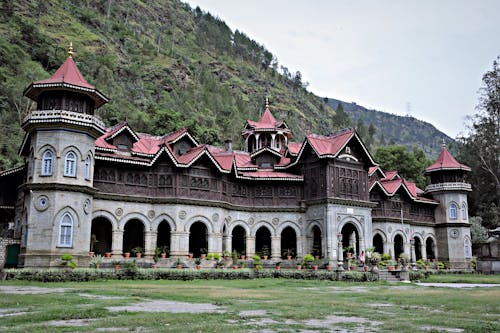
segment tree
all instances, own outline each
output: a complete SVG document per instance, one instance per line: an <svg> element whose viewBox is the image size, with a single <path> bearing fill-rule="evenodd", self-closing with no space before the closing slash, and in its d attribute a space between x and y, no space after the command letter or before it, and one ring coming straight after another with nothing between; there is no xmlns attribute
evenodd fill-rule
<svg viewBox="0 0 500 333"><path fill-rule="evenodd" d="M459 153L459 158L466 164L470 166L472 170L469 176L469 180L473 186L473 190L469 198L469 213L482 217L483 225L488 228L494 228L500 225L500 75L500 55L493 63L493 69L485 73L483 77L483 85L479 91L479 103L477 107L478 113L469 120L473 123L468 126L470 136L459 138L462 144Z"/></svg>
<svg viewBox="0 0 500 333"><path fill-rule="evenodd" d="M392 145L378 148L374 156L375 160L380 164L382 169L386 171L393 170L397 170L401 177L414 182L419 188L424 189L428 182L423 174L425 168L430 165L430 161L426 159L424 152L420 148L414 147L413 152L408 152L405 146L396 145Z"/></svg>

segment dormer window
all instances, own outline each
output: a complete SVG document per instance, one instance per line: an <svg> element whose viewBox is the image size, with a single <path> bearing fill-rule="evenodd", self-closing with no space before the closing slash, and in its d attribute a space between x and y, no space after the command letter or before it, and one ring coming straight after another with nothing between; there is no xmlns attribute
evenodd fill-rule
<svg viewBox="0 0 500 333"><path fill-rule="evenodd" d="M187 151L192 147L185 141L181 141L177 146L177 154L179 155L183 155L187 153Z"/></svg>
<svg viewBox="0 0 500 333"><path fill-rule="evenodd" d="M346 154L351 154L351 150L350 147L347 146L345 150Z"/></svg>
<svg viewBox="0 0 500 333"><path fill-rule="evenodd" d="M132 146L132 142L129 137L128 137L125 135L120 135L114 139L114 144L117 148L120 151L122 151L129 152Z"/></svg>

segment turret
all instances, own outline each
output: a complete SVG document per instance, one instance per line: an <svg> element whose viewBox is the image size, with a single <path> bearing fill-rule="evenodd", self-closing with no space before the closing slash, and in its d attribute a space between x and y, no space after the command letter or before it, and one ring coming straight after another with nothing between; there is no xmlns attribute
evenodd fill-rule
<svg viewBox="0 0 500 333"><path fill-rule="evenodd" d="M470 227L468 217L467 193L471 191L471 185L465 181L465 177L466 173L472 171L469 167L458 162L451 154L443 143L442 151L435 162L425 170L425 174L431 178L431 184L426 187L426 193L430 194L435 199L439 201L440 205L436 209L435 214L437 242L437 255L439 260L450 262L450 265L455 268L469 268L471 255L471 246Z"/></svg>
<svg viewBox="0 0 500 333"><path fill-rule="evenodd" d="M73 59L73 49L70 45L67 59L62 65L49 79L33 82L24 90L24 95L36 102L36 109L28 114L22 123L22 127L26 132L20 153L27 158L27 173L24 196L23 237L22 252L25 266L47 266L56 265L61 253L71 253L77 258L88 258L90 238L91 214L93 189L93 175L95 139L104 133L104 123L94 116L95 110L106 103L108 99L84 79Z"/></svg>

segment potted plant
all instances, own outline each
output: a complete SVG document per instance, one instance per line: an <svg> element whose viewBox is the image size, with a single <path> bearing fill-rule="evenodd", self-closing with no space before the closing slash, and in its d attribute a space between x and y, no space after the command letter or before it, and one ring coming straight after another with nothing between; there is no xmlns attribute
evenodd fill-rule
<svg viewBox="0 0 500 333"><path fill-rule="evenodd" d="M115 271L119 270L121 265L121 262L118 260L113 260L112 263L113 266Z"/></svg>
<svg viewBox="0 0 500 333"><path fill-rule="evenodd" d="M349 245L349 246L346 247L342 250L346 253L346 257L348 258L351 258L352 256L353 247Z"/></svg>
<svg viewBox="0 0 500 333"><path fill-rule="evenodd" d="M262 269L262 261L260 256L258 255L257 255L252 256L252 258L255 271L256 270Z"/></svg>
<svg viewBox="0 0 500 333"><path fill-rule="evenodd" d="M261 252L263 260L268 260L269 253L270 251L269 252L269 247L266 245L265 244L262 248Z"/></svg>
<svg viewBox="0 0 500 333"><path fill-rule="evenodd" d="M225 260L220 260L218 261L217 262L217 268L221 268L221 269L225 267Z"/></svg>
<svg viewBox="0 0 500 333"><path fill-rule="evenodd" d="M190 260L193 259L193 253L190 252L188 255L188 256Z"/></svg>
<svg viewBox="0 0 500 333"><path fill-rule="evenodd" d="M280 270L281 268L281 262L279 261L275 263L275 266L276 270Z"/></svg>
<svg viewBox="0 0 500 333"><path fill-rule="evenodd" d="M294 254L294 253L293 249L289 248L288 248L284 250L283 255L286 256L286 257L289 262L292 258Z"/></svg>
<svg viewBox="0 0 500 333"><path fill-rule="evenodd" d="M220 254L216 252L217 253L212 254L214 255L214 260L218 260L217 261L221 259L221 255Z"/></svg>
<svg viewBox="0 0 500 333"><path fill-rule="evenodd" d="M225 250L224 249L223 254L224 259L228 260L229 259L231 258L231 252L227 251L229 250Z"/></svg>
<svg viewBox="0 0 500 333"><path fill-rule="evenodd" d="M131 253L137 257L137 258L141 258L142 257L143 249L144 248L137 246L139 247L134 247L131 251Z"/></svg>
<svg viewBox="0 0 500 333"><path fill-rule="evenodd" d="M111 258L111 252L105 252L105 258Z"/></svg>
<svg viewBox="0 0 500 333"><path fill-rule="evenodd" d="M206 248L200 248L200 253L201 259L205 259L206 258L207 250Z"/></svg>
<svg viewBox="0 0 500 333"><path fill-rule="evenodd" d="M166 245L164 245L159 248L160 250L160 256L163 260L164 259L169 255L169 247Z"/></svg>
<svg viewBox="0 0 500 333"><path fill-rule="evenodd" d="M399 259L400 262L403 267L405 267L409 264L410 260L410 255L408 253L404 253L404 252L400 254Z"/></svg>
<svg viewBox="0 0 500 333"><path fill-rule="evenodd" d="M97 269L99 269L101 262L102 264L103 259L102 255L96 255L92 257L90 261L91 266Z"/></svg>
<svg viewBox="0 0 500 333"><path fill-rule="evenodd" d="M73 255L69 254L66 253L66 254L61 255L60 259L61 261L61 265L65 267L73 269L76 268L77 265L74 259Z"/></svg>
<svg viewBox="0 0 500 333"><path fill-rule="evenodd" d="M307 253L309 254L305 254L303 258L303 266L307 268L310 268L315 259L314 258L311 254Z"/></svg>
<svg viewBox="0 0 500 333"><path fill-rule="evenodd" d="M123 254L124 258L128 259L130 256L130 252L126 252Z"/></svg>
<svg viewBox="0 0 500 333"><path fill-rule="evenodd" d="M176 268L178 269L182 269L183 265L181 258L178 258L176 264Z"/></svg>
<svg viewBox="0 0 500 333"><path fill-rule="evenodd" d="M201 260L203 259L199 258L196 258L195 261L196 269L199 270L201 269Z"/></svg>

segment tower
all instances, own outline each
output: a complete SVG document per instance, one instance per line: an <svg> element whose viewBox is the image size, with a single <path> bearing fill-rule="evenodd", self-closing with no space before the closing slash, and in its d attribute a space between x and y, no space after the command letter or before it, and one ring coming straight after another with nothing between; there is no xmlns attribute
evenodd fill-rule
<svg viewBox="0 0 500 333"><path fill-rule="evenodd" d="M59 257L65 253L72 254L79 263L84 263L88 257L92 214L93 178L95 139L104 133L104 125L94 114L96 109L108 102L107 98L85 80L78 69L73 59L73 50L70 44L67 59L62 65L49 79L33 82L24 90L24 95L36 102L36 109L28 114L22 124L22 129L26 132L20 152L27 160L27 172L25 182L22 188L24 192L23 201L21 256L21 264L27 267L57 266Z"/></svg>
<svg viewBox="0 0 500 333"><path fill-rule="evenodd" d="M438 200L440 204L436 209L435 213L437 244L437 256L439 260L449 262L451 267L456 268L469 268L471 256L472 256L471 245L470 227L468 215L467 192L471 192L471 185L465 181L465 176L471 169L467 166L460 163L453 157L443 144L441 152L439 156L435 162L425 170L425 174L430 176L431 184L427 186L426 192L432 195L434 199Z"/></svg>

